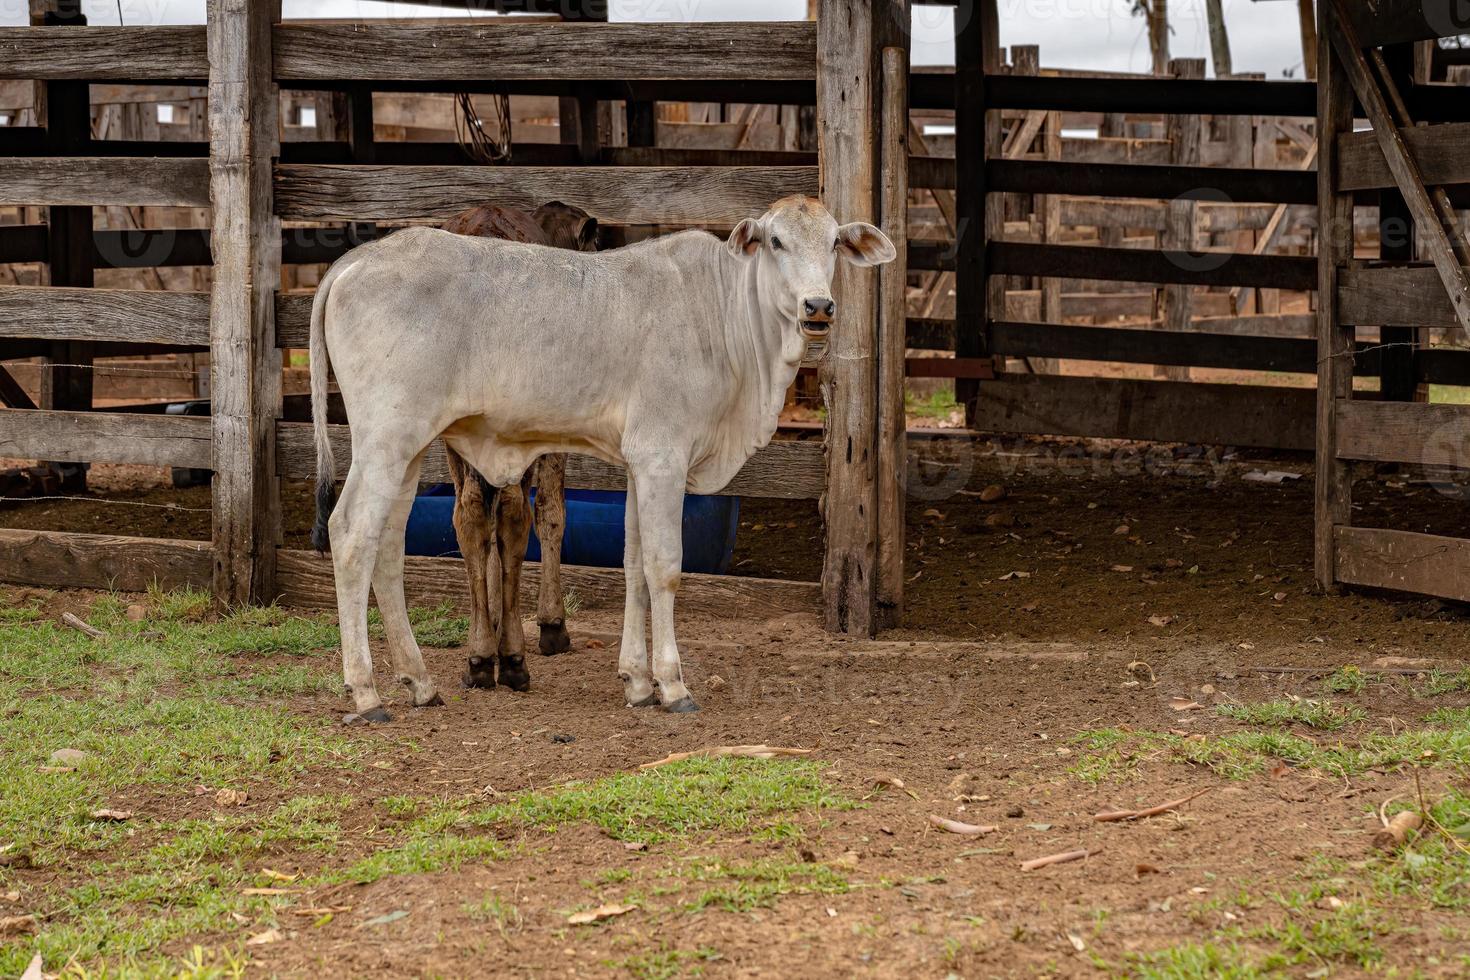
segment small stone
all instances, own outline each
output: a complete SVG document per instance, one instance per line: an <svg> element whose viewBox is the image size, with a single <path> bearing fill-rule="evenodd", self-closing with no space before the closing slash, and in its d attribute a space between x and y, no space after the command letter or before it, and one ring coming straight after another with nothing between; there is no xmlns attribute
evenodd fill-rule
<svg viewBox="0 0 1470 980"><path fill-rule="evenodd" d="M1215 687L1211 684L1206 683L1200 687L1200 693L1203 695L1212 695L1216 693Z"/></svg>
<svg viewBox="0 0 1470 980"><path fill-rule="evenodd" d="M1009 527L1014 525L1015 519L1011 515L1003 513L994 513L987 515L984 521L985 525L992 528L1001 527Z"/></svg>
<svg viewBox="0 0 1470 980"><path fill-rule="evenodd" d="M718 690L726 686L726 682L724 678L719 675L711 675L706 682L706 687L711 690Z"/></svg>
<svg viewBox="0 0 1470 980"><path fill-rule="evenodd" d="M49 764L53 766L74 766L79 764L87 758L87 752L71 748L62 748L53 752L49 759Z"/></svg>
<svg viewBox="0 0 1470 980"><path fill-rule="evenodd" d="M980 500L985 503L991 503L1000 500L1006 496L1006 491L1004 487L998 484L990 484L981 491Z"/></svg>
<svg viewBox="0 0 1470 980"><path fill-rule="evenodd" d="M558 733L551 736L551 741L560 744L568 744L573 743L577 740L575 735L563 734Z"/></svg>
<svg viewBox="0 0 1470 980"><path fill-rule="evenodd" d="M147 611L143 605L139 604L131 604L126 608L125 615L128 620L134 622L142 621L146 617Z"/></svg>
<svg viewBox="0 0 1470 980"><path fill-rule="evenodd" d="M1024 809L1018 804L1013 804L1006 809L1005 814L1006 817L1016 819L1024 816Z"/></svg>

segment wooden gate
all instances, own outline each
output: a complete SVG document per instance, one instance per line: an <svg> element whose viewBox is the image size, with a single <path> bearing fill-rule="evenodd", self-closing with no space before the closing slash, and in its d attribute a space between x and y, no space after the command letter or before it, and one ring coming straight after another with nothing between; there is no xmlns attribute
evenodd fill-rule
<svg viewBox="0 0 1470 980"><path fill-rule="evenodd" d="M1412 390L1412 365L1432 328L1447 328L1458 343L1470 328L1470 253L1455 208L1466 206L1445 188L1470 182L1470 158L1462 152L1470 133L1464 89L1413 84L1413 43L1470 31L1470 17L1455 0L1386 0L1373 6L1330 0L1320 6L1318 117L1320 147L1318 182L1320 223L1315 567L1318 581L1324 588L1343 583L1402 590L1470 601L1470 540L1394 529L1353 527L1351 467L1354 460L1465 468L1470 462L1470 408L1401 400L1386 386L1379 401L1354 392L1352 380L1357 327L1379 325L1383 352L1409 362L1408 379ZM1380 194L1381 221L1396 213L1409 229L1374 262L1357 261L1352 253L1353 207ZM1372 132L1354 132L1355 101L1371 124Z"/></svg>

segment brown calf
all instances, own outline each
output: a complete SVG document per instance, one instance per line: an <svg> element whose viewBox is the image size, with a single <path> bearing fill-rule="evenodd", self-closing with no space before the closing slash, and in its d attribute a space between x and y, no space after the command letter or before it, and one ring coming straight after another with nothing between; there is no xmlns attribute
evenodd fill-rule
<svg viewBox="0 0 1470 980"><path fill-rule="evenodd" d="M565 521L565 455L555 454L540 457L517 485L494 489L452 450L446 453L456 496L453 522L470 581L472 608L469 661L464 680L466 686L488 688L497 685L495 666L498 657L499 683L521 692L529 687L519 609L520 574L532 519L530 489L537 488L533 519L541 546L542 562L537 614L540 653L548 656L569 650L570 640L564 624L564 602L560 579L560 553ZM595 251L597 222L580 209L552 201L531 212L497 206L481 206L454 216L442 226L449 232L585 251Z"/></svg>

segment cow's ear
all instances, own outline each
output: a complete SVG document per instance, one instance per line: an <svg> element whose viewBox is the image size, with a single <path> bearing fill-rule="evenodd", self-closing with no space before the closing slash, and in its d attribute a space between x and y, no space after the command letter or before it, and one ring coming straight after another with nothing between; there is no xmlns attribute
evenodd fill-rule
<svg viewBox="0 0 1470 980"><path fill-rule="evenodd" d="M727 247L733 256L753 256L758 250L761 239L759 223L754 219L744 219L735 226L727 240Z"/></svg>
<svg viewBox="0 0 1470 980"><path fill-rule="evenodd" d="M580 224L577 231L577 240L580 249L584 251L592 251L596 249L597 238L599 227L596 219L588 216Z"/></svg>
<svg viewBox="0 0 1470 980"><path fill-rule="evenodd" d="M843 258L855 265L864 267L885 264L896 259L896 249L888 237L875 226L864 222L853 222L841 226L838 230L837 249Z"/></svg>

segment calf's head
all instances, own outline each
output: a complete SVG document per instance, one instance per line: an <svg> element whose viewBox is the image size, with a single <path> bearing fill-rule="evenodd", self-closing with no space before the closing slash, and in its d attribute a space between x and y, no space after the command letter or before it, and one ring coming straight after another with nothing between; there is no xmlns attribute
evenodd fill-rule
<svg viewBox="0 0 1470 980"><path fill-rule="evenodd" d="M726 242L733 255L760 264L757 280L763 309L790 326L792 337L782 336L783 350L823 345L838 312L832 297L832 282L838 258L860 267L884 264L896 258L896 250L886 235L870 223L856 222L840 225L819 202L802 194L781 199L758 219L745 219L736 226Z"/></svg>

